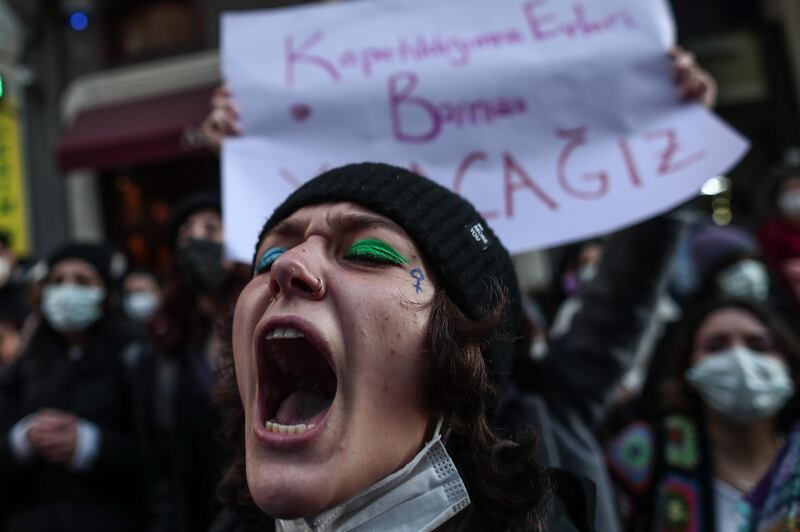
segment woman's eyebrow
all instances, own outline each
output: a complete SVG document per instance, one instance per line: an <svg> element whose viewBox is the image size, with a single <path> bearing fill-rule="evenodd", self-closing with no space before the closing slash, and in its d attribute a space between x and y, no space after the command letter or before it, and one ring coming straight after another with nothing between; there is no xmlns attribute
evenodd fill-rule
<svg viewBox="0 0 800 532"><path fill-rule="evenodd" d="M329 225L335 230L346 231L355 231L363 229L377 227L389 230L401 236L405 236L405 231L392 221L381 217L364 213L344 213L339 214L328 220Z"/></svg>
<svg viewBox="0 0 800 532"><path fill-rule="evenodd" d="M273 227L268 233L288 237L299 236L303 235L308 224L307 220L295 219L284 219Z"/></svg>
<svg viewBox="0 0 800 532"><path fill-rule="evenodd" d="M377 227L389 230L401 236L406 236L405 231L398 225L392 221L379 216L363 213L340 213L333 216L329 213L326 219L326 224L335 232L353 232L364 229ZM305 235L310 222L306 219L292 218L283 220L270 230L268 234L291 238L300 238Z"/></svg>

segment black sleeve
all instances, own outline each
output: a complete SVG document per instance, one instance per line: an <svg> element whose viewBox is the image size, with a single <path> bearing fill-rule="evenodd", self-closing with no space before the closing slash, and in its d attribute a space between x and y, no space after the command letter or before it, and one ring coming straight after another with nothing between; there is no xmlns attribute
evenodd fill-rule
<svg viewBox="0 0 800 532"><path fill-rule="evenodd" d="M258 523L252 524L247 524L234 512L226 509L221 512L214 521L208 532L274 532L276 528L274 520L265 515Z"/></svg>
<svg viewBox="0 0 800 532"><path fill-rule="evenodd" d="M565 532L570 531L591 532L595 531L595 485L586 478L558 469L550 469L549 472L552 480L554 492L550 523L548 529L555 532Z"/></svg>
<svg viewBox="0 0 800 532"><path fill-rule="evenodd" d="M556 414L572 418L575 414L588 427L594 427L603 414L620 379L631 366L639 343L652 318L668 267L684 225L675 214L656 218L613 235L606 244L596 277L584 286L580 295L582 304L569 329L551 348L541 367L550 406Z"/></svg>
<svg viewBox="0 0 800 532"><path fill-rule="evenodd" d="M11 429L21 418L20 405L23 383L23 373L22 368L23 360L20 356L12 364L0 371L0 478L4 478L13 471L19 468L11 450L9 439Z"/></svg>
<svg viewBox="0 0 800 532"><path fill-rule="evenodd" d="M20 465L13 455L9 439L11 429L21 417L20 412L20 403L23 374L21 369L22 363L18 357L11 365L0 371L0 480L0 519L7 510L4 506L9 503L15 486L20 484L17 480L25 471L25 466Z"/></svg>

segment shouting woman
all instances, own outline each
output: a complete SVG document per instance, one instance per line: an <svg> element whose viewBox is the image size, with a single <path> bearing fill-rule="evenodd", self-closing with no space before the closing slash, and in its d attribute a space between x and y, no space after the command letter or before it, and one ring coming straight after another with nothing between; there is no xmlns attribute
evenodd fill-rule
<svg viewBox="0 0 800 532"><path fill-rule="evenodd" d="M500 440L486 422L499 375L506 373L515 349L526 348L516 279L508 253L474 208L461 197L409 171L382 164L363 163L330 170L297 190L269 218L259 236L253 261L253 277L240 296L234 313L231 356L221 395L230 412L228 432L237 453L219 490L228 508L214 530L589 530L588 492L579 481L547 471L535 462L531 445Z"/></svg>

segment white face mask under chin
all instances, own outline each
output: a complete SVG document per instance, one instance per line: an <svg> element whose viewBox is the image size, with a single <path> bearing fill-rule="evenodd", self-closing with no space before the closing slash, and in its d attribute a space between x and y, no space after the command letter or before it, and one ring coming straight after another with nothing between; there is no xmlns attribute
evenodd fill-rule
<svg viewBox="0 0 800 532"><path fill-rule="evenodd" d="M288 521L276 520L276 531L281 532L329 532L363 531L426 532L436 529L470 504L469 496L461 479L441 440L440 421L431 440L406 466L379 481L349 500L316 516Z"/></svg>
<svg viewBox="0 0 800 532"><path fill-rule="evenodd" d="M771 416L779 410L794 393L794 386L786 367L782 362L768 356L758 354L743 346L737 346L719 353L707 356L686 372L687 381L698 391L709 406L731 419L743 423L747 423Z"/></svg>

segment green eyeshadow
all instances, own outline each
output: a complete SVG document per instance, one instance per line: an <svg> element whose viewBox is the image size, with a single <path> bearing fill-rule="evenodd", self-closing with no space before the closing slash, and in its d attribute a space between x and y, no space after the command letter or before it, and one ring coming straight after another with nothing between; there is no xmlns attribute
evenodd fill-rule
<svg viewBox="0 0 800 532"><path fill-rule="evenodd" d="M352 246L344 258L354 260L362 260L399 265L408 264L409 260L385 242L377 239L365 239L357 242Z"/></svg>

